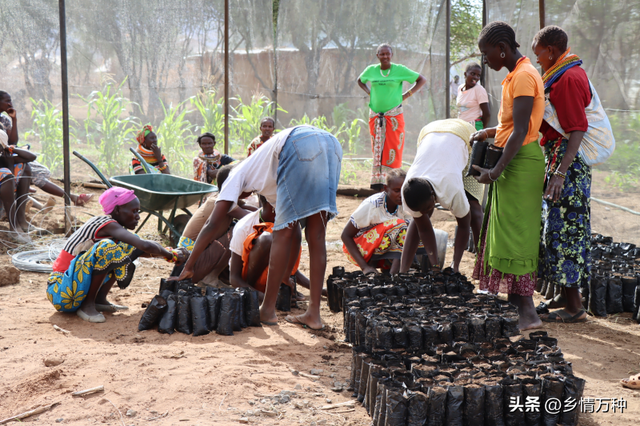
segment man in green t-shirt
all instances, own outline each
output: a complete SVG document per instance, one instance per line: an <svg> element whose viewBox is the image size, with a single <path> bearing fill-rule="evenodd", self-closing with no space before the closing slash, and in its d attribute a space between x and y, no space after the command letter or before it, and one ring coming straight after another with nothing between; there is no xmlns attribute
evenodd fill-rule
<svg viewBox="0 0 640 426"><path fill-rule="evenodd" d="M397 64L391 62L393 54L392 48L387 44L383 44L378 47L376 55L381 63L368 66L358 78L358 84L370 97L369 106L371 110L369 122L373 154L373 167L371 181L371 189L382 191L386 178L386 174L389 170L401 168L404 143L404 119L402 111L402 102L421 89L427 81L423 76L403 65ZM403 94L402 90L404 81L414 85ZM367 83L371 83L370 89Z"/></svg>

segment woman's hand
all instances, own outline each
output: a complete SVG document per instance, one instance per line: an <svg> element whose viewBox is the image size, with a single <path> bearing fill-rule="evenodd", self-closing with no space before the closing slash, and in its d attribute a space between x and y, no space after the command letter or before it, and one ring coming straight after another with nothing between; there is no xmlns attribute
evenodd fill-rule
<svg viewBox="0 0 640 426"><path fill-rule="evenodd" d="M161 161L162 157L162 154L160 148L156 143L152 144L150 148L154 154L154 157L155 155L157 161Z"/></svg>
<svg viewBox="0 0 640 426"><path fill-rule="evenodd" d="M544 200L556 202L560 199L564 182L564 179L560 176L553 174L548 183L547 188L544 195Z"/></svg>
<svg viewBox="0 0 640 426"><path fill-rule="evenodd" d="M367 267L362 269L363 274L366 275L373 273L374 274L378 274L378 271L374 268L371 266L367 266Z"/></svg>
<svg viewBox="0 0 640 426"><path fill-rule="evenodd" d="M178 258L176 264L176 265L180 265L186 262L186 261L189 257L190 254L188 250L187 250L183 247L179 247L181 248L176 249Z"/></svg>
<svg viewBox="0 0 640 426"><path fill-rule="evenodd" d="M471 135L470 142L471 147L475 141L481 142L487 139L488 135L485 129L476 132Z"/></svg>
<svg viewBox="0 0 640 426"><path fill-rule="evenodd" d="M194 276L194 271L191 269L187 269L187 268L186 264L185 266L180 275L181 276L175 277L176 276L167 278L167 281L178 281L185 280L190 278Z"/></svg>
<svg viewBox="0 0 640 426"><path fill-rule="evenodd" d="M480 183L485 184L489 184L496 181L500 175L493 170L495 169L486 169L476 165L471 165L474 169L480 172L480 176L474 176L476 180Z"/></svg>
<svg viewBox="0 0 640 426"><path fill-rule="evenodd" d="M15 119L16 117L16 110L14 108L10 108L6 111L10 118Z"/></svg>

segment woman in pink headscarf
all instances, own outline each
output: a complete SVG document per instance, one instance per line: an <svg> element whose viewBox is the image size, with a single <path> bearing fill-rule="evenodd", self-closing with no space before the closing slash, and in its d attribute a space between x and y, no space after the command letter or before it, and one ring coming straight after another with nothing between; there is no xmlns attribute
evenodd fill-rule
<svg viewBox="0 0 640 426"><path fill-rule="evenodd" d="M183 263L186 252L168 247L164 248L157 242L142 239L128 230L135 229L140 219L139 212L140 204L133 191L118 187L112 187L103 193L99 199L105 215L91 218L68 239L63 249L53 265L53 270L48 281L47 296L56 309L61 312L76 312L79 317L90 322L104 322L106 317L99 311L108 312L127 309L127 307L111 304L106 297L113 284L117 282L119 287L125 289L130 283L136 268L132 261L141 256L154 257L164 257L169 263Z"/></svg>

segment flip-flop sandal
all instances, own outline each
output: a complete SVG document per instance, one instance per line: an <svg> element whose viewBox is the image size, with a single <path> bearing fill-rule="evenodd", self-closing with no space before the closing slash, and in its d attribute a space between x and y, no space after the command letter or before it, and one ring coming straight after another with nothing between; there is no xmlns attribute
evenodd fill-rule
<svg viewBox="0 0 640 426"><path fill-rule="evenodd" d="M535 308L538 315L549 314L549 308L547 304L543 301Z"/></svg>
<svg viewBox="0 0 640 426"><path fill-rule="evenodd" d="M112 304L97 304L96 302L95 307L96 305L96 310L104 312L110 312L112 313L123 310L128 310L129 308L130 307L120 305Z"/></svg>
<svg viewBox="0 0 640 426"><path fill-rule="evenodd" d="M93 323L103 323L107 320L106 319L103 314L100 313L96 315L90 316L80 309L79 309L75 312L77 312L77 316L86 321Z"/></svg>
<svg viewBox="0 0 640 426"><path fill-rule="evenodd" d="M289 315L284 320L292 324L302 326L302 328L308 329L316 331L319 331L324 329L324 324L319 328L313 328L302 322L301 322L297 316Z"/></svg>
<svg viewBox="0 0 640 426"><path fill-rule="evenodd" d="M586 312L583 310L579 311L576 315L572 315L563 310L557 310L545 316L540 317L543 322L558 323L579 323L586 322L587 320ZM579 318L583 316L584 314L584 318Z"/></svg>
<svg viewBox="0 0 640 426"><path fill-rule="evenodd" d="M636 390L640 390L640 374L638 374L634 376L630 376L628 379L624 379L620 380L620 382L622 386L627 388Z"/></svg>
<svg viewBox="0 0 640 426"><path fill-rule="evenodd" d="M83 207L86 204L93 198L94 194L80 194L78 197L76 202L75 205L79 207Z"/></svg>

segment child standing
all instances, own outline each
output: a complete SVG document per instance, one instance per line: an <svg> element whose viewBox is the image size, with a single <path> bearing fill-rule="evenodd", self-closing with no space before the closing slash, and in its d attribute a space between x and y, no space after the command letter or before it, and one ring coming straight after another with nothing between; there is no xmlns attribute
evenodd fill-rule
<svg viewBox="0 0 640 426"><path fill-rule="evenodd" d="M351 262L359 266L365 274L376 272L376 265L384 269L390 269L384 260L391 260L390 274L394 275L398 273L400 268L400 261L407 230L411 217L403 208L401 189L407 174L401 169L394 169L386 174L386 184L383 188L383 192L375 194L364 200L352 215L342 232L343 250Z"/></svg>
<svg viewBox="0 0 640 426"><path fill-rule="evenodd" d="M216 180L216 177L220 168L235 161L232 157L221 153L215 149L216 140L214 135L207 132L198 137L197 142L201 149L201 151L196 158L195 156L193 163L194 175L194 180L206 183L211 183Z"/></svg>
<svg viewBox="0 0 640 426"><path fill-rule="evenodd" d="M170 170L166 158L162 153L160 148L157 144L157 135L154 133L151 125L145 125L141 131L137 135L136 139L138 143L137 152L147 163L157 169L161 173L166 174L170 174ZM134 157L132 160L132 169L135 174L144 174L145 170L138 158Z"/></svg>
<svg viewBox="0 0 640 426"><path fill-rule="evenodd" d="M130 283L136 267L132 262L139 256L147 256L164 257L168 262L181 263L185 258L183 250L164 249L159 243L142 239L127 230L135 229L139 220L140 203L133 191L118 187L112 187L103 193L99 199L105 215L93 217L71 236L53 265L53 271L48 279L47 297L59 312L76 312L79 317L90 322L105 322L105 316L98 311L113 312L129 308L112 304L106 298L109 291L115 282L124 290Z"/></svg>
<svg viewBox="0 0 640 426"><path fill-rule="evenodd" d="M272 137L275 127L275 121L270 117L266 117L261 120L260 128L261 134L252 140L248 147L247 152L247 157L251 156L252 154L268 140Z"/></svg>
<svg viewBox="0 0 640 426"><path fill-rule="evenodd" d="M275 306L279 288L287 273L292 270L297 258L297 249L300 245L300 225L304 227L310 255L310 301L307 311L301 316L289 316L286 320L318 330L323 327L320 315L320 302L326 264L325 238L327 221L337 215L336 194L341 169L342 149L335 137L329 133L311 126L299 126L285 130L269 140L250 157L235 168L227 179L208 222L198 236L194 249L179 279L190 278L193 273L193 265L200 254L212 241L220 237L225 231L222 221L244 193L257 192L265 197L271 204L276 206L276 213L265 296L261 308L261 321L268 325L277 325Z"/></svg>
<svg viewBox="0 0 640 426"><path fill-rule="evenodd" d="M435 235L430 219L437 202L455 216L458 224L458 230L455 240L452 268L457 273L464 250L468 244L470 224L470 208L465 193L462 177L462 171L467 165L470 147L468 142L474 130L470 124L458 119L446 119L432 122L423 128L419 136L418 149L415 159L407 174L407 178L402 188L403 206L414 218L408 229L401 264L400 272L407 272L412 264L420 240L424 245L432 268L438 270L442 267L438 262Z"/></svg>

